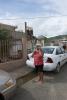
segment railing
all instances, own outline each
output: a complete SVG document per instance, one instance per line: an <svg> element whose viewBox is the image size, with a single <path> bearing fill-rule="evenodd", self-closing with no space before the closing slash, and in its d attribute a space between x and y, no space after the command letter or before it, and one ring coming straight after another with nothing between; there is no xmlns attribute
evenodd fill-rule
<svg viewBox="0 0 67 100"><path fill-rule="evenodd" d="M12 60L21 59L22 59L23 55L23 45L21 40L11 40L7 39L9 40L0 40L0 63L1 63Z"/></svg>

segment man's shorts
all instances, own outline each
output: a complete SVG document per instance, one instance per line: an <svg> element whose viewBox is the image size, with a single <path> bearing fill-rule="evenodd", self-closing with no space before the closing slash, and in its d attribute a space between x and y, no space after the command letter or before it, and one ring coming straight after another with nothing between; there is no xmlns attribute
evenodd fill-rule
<svg viewBox="0 0 67 100"><path fill-rule="evenodd" d="M41 65L35 65L36 72L43 72L43 64Z"/></svg>

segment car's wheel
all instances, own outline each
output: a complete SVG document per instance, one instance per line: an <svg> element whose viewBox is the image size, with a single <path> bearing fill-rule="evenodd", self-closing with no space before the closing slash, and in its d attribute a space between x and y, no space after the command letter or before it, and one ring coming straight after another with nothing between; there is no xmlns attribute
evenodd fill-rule
<svg viewBox="0 0 67 100"><path fill-rule="evenodd" d="M58 73L60 72L60 64L58 63L56 67L55 72Z"/></svg>
<svg viewBox="0 0 67 100"><path fill-rule="evenodd" d="M0 100L5 100L4 96L1 94L0 95Z"/></svg>

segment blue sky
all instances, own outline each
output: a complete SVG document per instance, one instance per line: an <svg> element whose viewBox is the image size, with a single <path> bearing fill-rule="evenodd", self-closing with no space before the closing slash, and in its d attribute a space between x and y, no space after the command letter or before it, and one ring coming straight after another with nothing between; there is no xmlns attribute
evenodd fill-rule
<svg viewBox="0 0 67 100"><path fill-rule="evenodd" d="M28 13L34 13L32 14L41 13L45 13L43 12L48 13L52 14L51 13L53 14L58 13L60 12L56 11L55 6L56 5L52 5L54 4L50 2L51 1L45 0L44 4L42 1L42 3L38 1L38 2L34 0L0 0L0 7L1 11L5 13L5 12L16 13L14 14ZM53 8L52 9L52 7L53 7Z"/></svg>
<svg viewBox="0 0 67 100"><path fill-rule="evenodd" d="M0 22L3 23L13 25L17 25L19 30L24 30L24 22L27 21L29 26L32 26L34 30L34 35L38 36L39 35L43 35L49 37L57 35L65 34L67 31L67 15L66 17L67 13L67 1L65 0L0 0ZM5 20L7 19L16 19L16 20ZM28 18L32 18L32 17L35 19L26 19ZM36 18L38 17L46 17L44 18ZM17 19L15 18L19 18L21 19Z"/></svg>

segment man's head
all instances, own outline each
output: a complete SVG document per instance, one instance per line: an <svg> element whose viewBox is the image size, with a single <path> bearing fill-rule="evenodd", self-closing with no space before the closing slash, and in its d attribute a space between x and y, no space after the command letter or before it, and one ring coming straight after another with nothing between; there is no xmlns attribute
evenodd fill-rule
<svg viewBox="0 0 67 100"><path fill-rule="evenodd" d="M39 44L36 44L36 48L37 50L41 49L41 44L37 43Z"/></svg>

